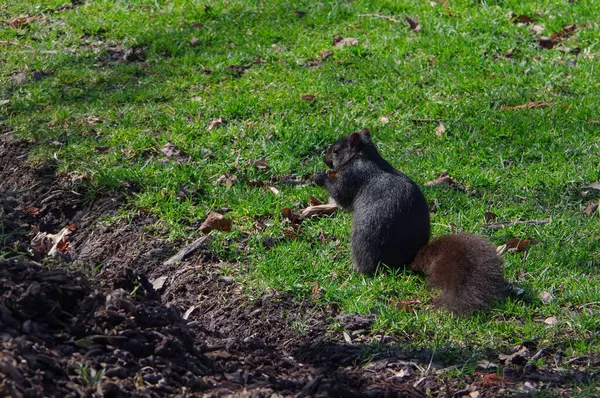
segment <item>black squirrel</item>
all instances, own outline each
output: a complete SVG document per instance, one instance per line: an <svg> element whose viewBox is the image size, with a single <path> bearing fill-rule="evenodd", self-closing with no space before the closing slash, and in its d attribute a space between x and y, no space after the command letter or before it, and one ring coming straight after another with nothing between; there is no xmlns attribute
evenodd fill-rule
<svg viewBox="0 0 600 398"><path fill-rule="evenodd" d="M434 301L435 305L444 307L457 314L469 314L488 305L490 301L502 298L510 288L503 275L502 262L496 253L496 249L486 238L465 234L447 235L436 239L430 243L430 222L428 205L420 188L407 176L397 170L382 158L372 141L368 128L341 138L328 148L323 160L333 170L315 175L315 183L326 187L331 198L340 206L353 212L351 239L352 262L357 273L373 274L381 263L393 268L407 267L426 275L431 286L439 288L443 291Z"/></svg>

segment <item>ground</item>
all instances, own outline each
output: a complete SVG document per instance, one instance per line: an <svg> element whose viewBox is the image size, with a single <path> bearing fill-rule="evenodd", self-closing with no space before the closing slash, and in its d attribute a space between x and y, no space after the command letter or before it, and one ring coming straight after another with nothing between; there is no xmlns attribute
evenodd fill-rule
<svg viewBox="0 0 600 398"><path fill-rule="evenodd" d="M228 396L445 396L598 396L600 367L599 190L598 49L600 9L583 1L491 2L436 1L390 2L384 0L313 2L214 1L206 4L177 1L14 1L0 7L0 393L11 396ZM506 277L522 291L470 317L457 317L431 307L432 292L422 277L406 272L381 272L369 278L352 273L348 245L351 216L347 212L302 219L296 216L316 198L326 200L324 191L310 182L313 173L324 170L321 153L337 136L368 126L383 155L422 186L430 206L434 236L457 232L480 233L502 249ZM213 216L231 220L207 235L205 220ZM68 234L49 256L52 235Z"/></svg>

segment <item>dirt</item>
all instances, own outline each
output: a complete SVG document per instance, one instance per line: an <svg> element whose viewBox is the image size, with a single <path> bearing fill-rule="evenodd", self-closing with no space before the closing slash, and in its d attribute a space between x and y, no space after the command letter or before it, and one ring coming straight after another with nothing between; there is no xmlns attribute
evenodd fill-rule
<svg viewBox="0 0 600 398"><path fill-rule="evenodd" d="M125 204L124 197L109 194L88 202L84 183L58 173L53 163L33 164L28 161L29 144L13 137L8 127L0 131L0 197L2 228L0 242L0 396L25 397L96 397L231 396L254 397L310 396L385 397L466 396L477 390L483 396L525 396L533 392L551 388L555 395L569 396L573 384L598 380L598 373L585 372L559 373L553 370L535 368L529 360L536 350L519 350L520 362L504 367L504 377L496 376L496 369L450 378L442 376L451 364L432 362L430 351L405 352L395 337L374 335L369 331L376 317L342 313L333 305L319 305L272 291L255 297L236 280L222 271L229 266L203 244L180 262L167 261L189 242L165 243L150 214L110 223L102 221ZM70 251L51 258L31 252L30 240L37 231L55 233L69 223L78 227L70 237ZM600 365L599 358L585 358L578 369Z"/></svg>

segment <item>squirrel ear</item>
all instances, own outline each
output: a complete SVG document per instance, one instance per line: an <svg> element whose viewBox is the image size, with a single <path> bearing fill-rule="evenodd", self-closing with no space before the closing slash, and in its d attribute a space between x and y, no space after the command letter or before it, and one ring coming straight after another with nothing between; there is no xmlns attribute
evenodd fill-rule
<svg viewBox="0 0 600 398"><path fill-rule="evenodd" d="M362 135L363 136L367 136L365 137L370 138L370 131L369 129L365 127L366 128L361 129L358 133Z"/></svg>
<svg viewBox="0 0 600 398"><path fill-rule="evenodd" d="M349 143L351 147L356 147L360 140L360 138L359 133L352 133L349 138Z"/></svg>

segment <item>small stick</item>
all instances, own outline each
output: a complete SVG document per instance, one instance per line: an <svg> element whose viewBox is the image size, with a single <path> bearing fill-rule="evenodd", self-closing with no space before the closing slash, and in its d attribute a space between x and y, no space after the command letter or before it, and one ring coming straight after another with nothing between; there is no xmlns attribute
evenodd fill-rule
<svg viewBox="0 0 600 398"><path fill-rule="evenodd" d="M25 44L9 41L0 41L0 45L13 46L26 47L32 50L34 57L36 56L36 52L34 48L31 45Z"/></svg>
<svg viewBox="0 0 600 398"><path fill-rule="evenodd" d="M359 14L358 17L368 17L384 19L388 20L395 23L399 23L401 21L399 21L393 17L384 15L374 14Z"/></svg>

